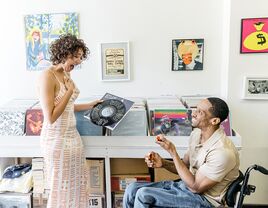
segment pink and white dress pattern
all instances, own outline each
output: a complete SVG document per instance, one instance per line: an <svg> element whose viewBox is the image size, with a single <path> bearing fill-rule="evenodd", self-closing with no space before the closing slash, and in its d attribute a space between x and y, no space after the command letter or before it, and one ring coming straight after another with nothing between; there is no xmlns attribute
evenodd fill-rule
<svg viewBox="0 0 268 208"><path fill-rule="evenodd" d="M41 147L43 151L45 166L45 171L50 189L50 191L47 208L86 208L87 200L86 186L87 180L87 171L83 145L81 138L76 128L76 121L74 113L74 102L79 94L79 90L75 88L74 92L61 116L52 124L49 124L45 119L41 134ZM54 104L57 105L65 94L66 90L64 85L57 77L54 73L53 73L60 85L60 89L54 100Z"/></svg>

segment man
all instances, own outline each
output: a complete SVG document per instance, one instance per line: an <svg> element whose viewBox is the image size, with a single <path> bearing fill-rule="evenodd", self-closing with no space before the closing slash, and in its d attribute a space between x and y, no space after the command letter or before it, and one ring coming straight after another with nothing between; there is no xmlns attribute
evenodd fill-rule
<svg viewBox="0 0 268 208"><path fill-rule="evenodd" d="M129 185L125 192L123 204L125 208L135 207L135 208L158 207L189 207L193 208L202 207L212 207L224 204L224 196L229 185L233 181L239 176L239 158L237 150L231 141L220 127L220 123L226 119L229 113L228 105L219 98L212 97L203 100L197 105L197 109L192 114L192 126L195 128L191 134L189 142L189 147L182 161L176 150L174 145L162 135L158 135L156 141L159 145L169 153L173 161L163 160L158 153L152 152L145 157L148 167L158 168L163 167L168 170L179 175L181 179L179 182L169 181L156 182L152 183L140 182L136 182Z"/></svg>

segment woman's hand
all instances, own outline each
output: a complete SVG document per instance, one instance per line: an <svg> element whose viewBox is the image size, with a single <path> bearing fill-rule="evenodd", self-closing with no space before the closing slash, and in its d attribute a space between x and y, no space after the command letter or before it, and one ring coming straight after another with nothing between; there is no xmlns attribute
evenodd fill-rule
<svg viewBox="0 0 268 208"><path fill-rule="evenodd" d="M103 100L96 100L91 102L90 101L90 106L94 107L96 105L103 102Z"/></svg>
<svg viewBox="0 0 268 208"><path fill-rule="evenodd" d="M148 167L154 168L158 168L162 167L163 163L162 165L162 159L160 155L159 154L152 151L153 152L148 153L145 157L145 161Z"/></svg>
<svg viewBox="0 0 268 208"><path fill-rule="evenodd" d="M64 76L64 83L66 90L69 90L67 91L71 90L73 93L73 91L75 87L74 82L73 83L72 79L68 78L70 77Z"/></svg>

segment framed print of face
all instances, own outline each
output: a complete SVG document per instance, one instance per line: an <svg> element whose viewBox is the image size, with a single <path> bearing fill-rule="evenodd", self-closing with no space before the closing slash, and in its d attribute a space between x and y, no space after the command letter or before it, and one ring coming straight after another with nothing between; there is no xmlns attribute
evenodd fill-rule
<svg viewBox="0 0 268 208"><path fill-rule="evenodd" d="M188 71L203 70L203 65L204 45L204 39L176 39L172 40L172 71Z"/></svg>
<svg viewBox="0 0 268 208"><path fill-rule="evenodd" d="M246 77L244 78L243 97L245 99L268 99L268 77Z"/></svg>
<svg viewBox="0 0 268 208"><path fill-rule="evenodd" d="M267 53L268 51L268 18L248 18L246 19L242 19L241 22L241 38L240 49L240 53Z"/></svg>

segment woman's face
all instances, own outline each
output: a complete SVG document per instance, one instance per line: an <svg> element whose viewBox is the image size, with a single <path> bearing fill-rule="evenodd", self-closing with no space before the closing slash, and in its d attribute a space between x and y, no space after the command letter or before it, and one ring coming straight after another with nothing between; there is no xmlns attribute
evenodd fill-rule
<svg viewBox="0 0 268 208"><path fill-rule="evenodd" d="M63 62L63 67L64 71L69 72L71 72L74 68L77 65L81 64L83 59L83 53L82 49L79 49L74 55L70 55L68 56L66 61L65 62L64 64Z"/></svg>

